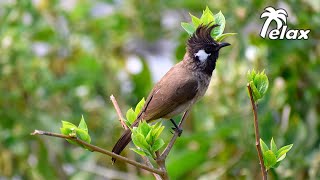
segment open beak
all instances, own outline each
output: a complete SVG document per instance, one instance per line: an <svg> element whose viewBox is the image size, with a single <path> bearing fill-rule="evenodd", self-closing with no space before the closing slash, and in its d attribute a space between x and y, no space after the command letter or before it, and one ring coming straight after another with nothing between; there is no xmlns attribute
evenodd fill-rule
<svg viewBox="0 0 320 180"><path fill-rule="evenodd" d="M230 43L222 42L223 43L219 43L218 49L220 49L227 46L232 45Z"/></svg>

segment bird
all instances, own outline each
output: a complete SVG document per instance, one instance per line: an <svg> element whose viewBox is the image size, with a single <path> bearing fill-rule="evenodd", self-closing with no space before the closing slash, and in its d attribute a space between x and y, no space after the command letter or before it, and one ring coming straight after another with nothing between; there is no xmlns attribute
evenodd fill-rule
<svg viewBox="0 0 320 180"><path fill-rule="evenodd" d="M188 110L202 97L203 97L208 88L219 54L221 48L232 45L226 42L218 42L213 39L211 35L212 30L218 27L218 24L206 24L208 25L201 24L196 29L194 33L188 38L186 45L186 52L182 60L171 68L154 86L146 100L144 106L134 122L132 123L131 127L136 127L143 120L149 123L155 120L162 118L171 120L175 127L174 129L178 131L180 136L181 131L171 118ZM129 128L124 131L119 139L114 146L112 150L113 153L120 154L131 140L131 131ZM113 164L117 159L112 158Z"/></svg>

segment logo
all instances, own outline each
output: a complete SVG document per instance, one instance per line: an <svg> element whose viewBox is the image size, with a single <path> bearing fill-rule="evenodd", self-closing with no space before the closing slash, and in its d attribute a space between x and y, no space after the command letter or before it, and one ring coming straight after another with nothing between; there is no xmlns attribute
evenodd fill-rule
<svg viewBox="0 0 320 180"><path fill-rule="evenodd" d="M308 39L308 33L310 33L309 29L303 30L305 29L289 29L287 25L287 19L288 15L286 11L286 10L279 8L281 9L276 9L270 6L270 7L265 8L265 11L261 14L260 19L266 18L266 19L261 30L260 35L263 38L269 37L268 38L273 40L277 39L281 39L298 40L304 39L304 40ZM272 31L267 32L270 25L272 21L276 21L276 28L271 30Z"/></svg>

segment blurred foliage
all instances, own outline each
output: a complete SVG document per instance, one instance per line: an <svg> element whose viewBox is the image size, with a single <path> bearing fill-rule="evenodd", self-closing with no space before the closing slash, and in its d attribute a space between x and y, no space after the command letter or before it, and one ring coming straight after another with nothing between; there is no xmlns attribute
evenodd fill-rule
<svg viewBox="0 0 320 180"><path fill-rule="evenodd" d="M294 143L293 147L286 159L276 170L271 169L269 173L270 179L320 179L320 173L320 73L320 6L318 0L252 1L204 1L182 0L147 1L135 0L119 1L35 0L31 1L15 0L0 1L0 169L0 178L31 179L126 179L136 177L153 178L150 174L119 162L113 166L109 157L87 151L56 138L30 136L30 132L36 129L58 132L61 120L77 123L83 113L94 144L110 150L119 137L122 129L109 98L111 94L115 95L123 111L136 104L141 97L146 97L152 86L168 69L174 63L181 60L185 52L185 45L188 35L180 26L180 22L191 22L188 12L199 17L206 4L215 13L222 11L226 18L227 24L225 32L237 32L236 36L229 37L224 40L232 44L229 48L222 50L211 84L206 95L194 108L184 127L184 131L169 155L167 164L169 173L172 179L258 179L260 175L257 153L255 147L253 125L249 99L246 90L246 72L250 69L265 70L270 82L268 91L259 108L261 138L268 142L274 137L279 146ZM275 7L284 7L288 12L288 27L295 29L311 29L308 40L267 40L260 38L259 33L264 21L258 17L269 4ZM166 143L170 136L170 123L165 122L164 138ZM127 148L124 154L134 159L135 154Z"/></svg>

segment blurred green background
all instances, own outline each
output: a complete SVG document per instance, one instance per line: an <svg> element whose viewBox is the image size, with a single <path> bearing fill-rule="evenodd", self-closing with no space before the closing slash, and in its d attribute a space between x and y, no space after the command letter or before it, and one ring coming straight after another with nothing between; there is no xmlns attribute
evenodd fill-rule
<svg viewBox="0 0 320 180"><path fill-rule="evenodd" d="M104 1L92 0L1 0L0 6L0 179L152 179L153 175L121 162L111 165L111 158L76 147L61 139L47 137L29 136L34 129L58 132L62 119L78 124L82 114L86 118L93 144L110 150L122 131L109 97L113 93L123 112L138 102L142 97L146 97L152 86L172 65L181 60L185 52L185 45L188 35L180 26L180 22L190 22L189 12L199 17L206 4L216 14L220 9L226 17L226 32L237 32L237 35L225 39L231 46L222 50L211 84L205 97L195 105L184 127L184 131L166 160L171 179L260 179L260 170L255 144L251 107L246 90L246 73L249 69L266 70L270 83L266 97L259 103L260 128L262 138L268 143L273 136L279 146L294 144L283 163L276 169L269 172L270 179L320 179L320 44L320 4L318 0L255 1L247 0L214 1L172 0L155 1L147 0L108 0ZM270 6L285 8L288 12L288 28L293 29L311 29L308 40L268 40L260 38L259 33L264 21L259 18L265 7ZM169 122L163 122L167 127L162 134L167 141L171 136ZM127 148L123 155L138 159L140 158Z"/></svg>

